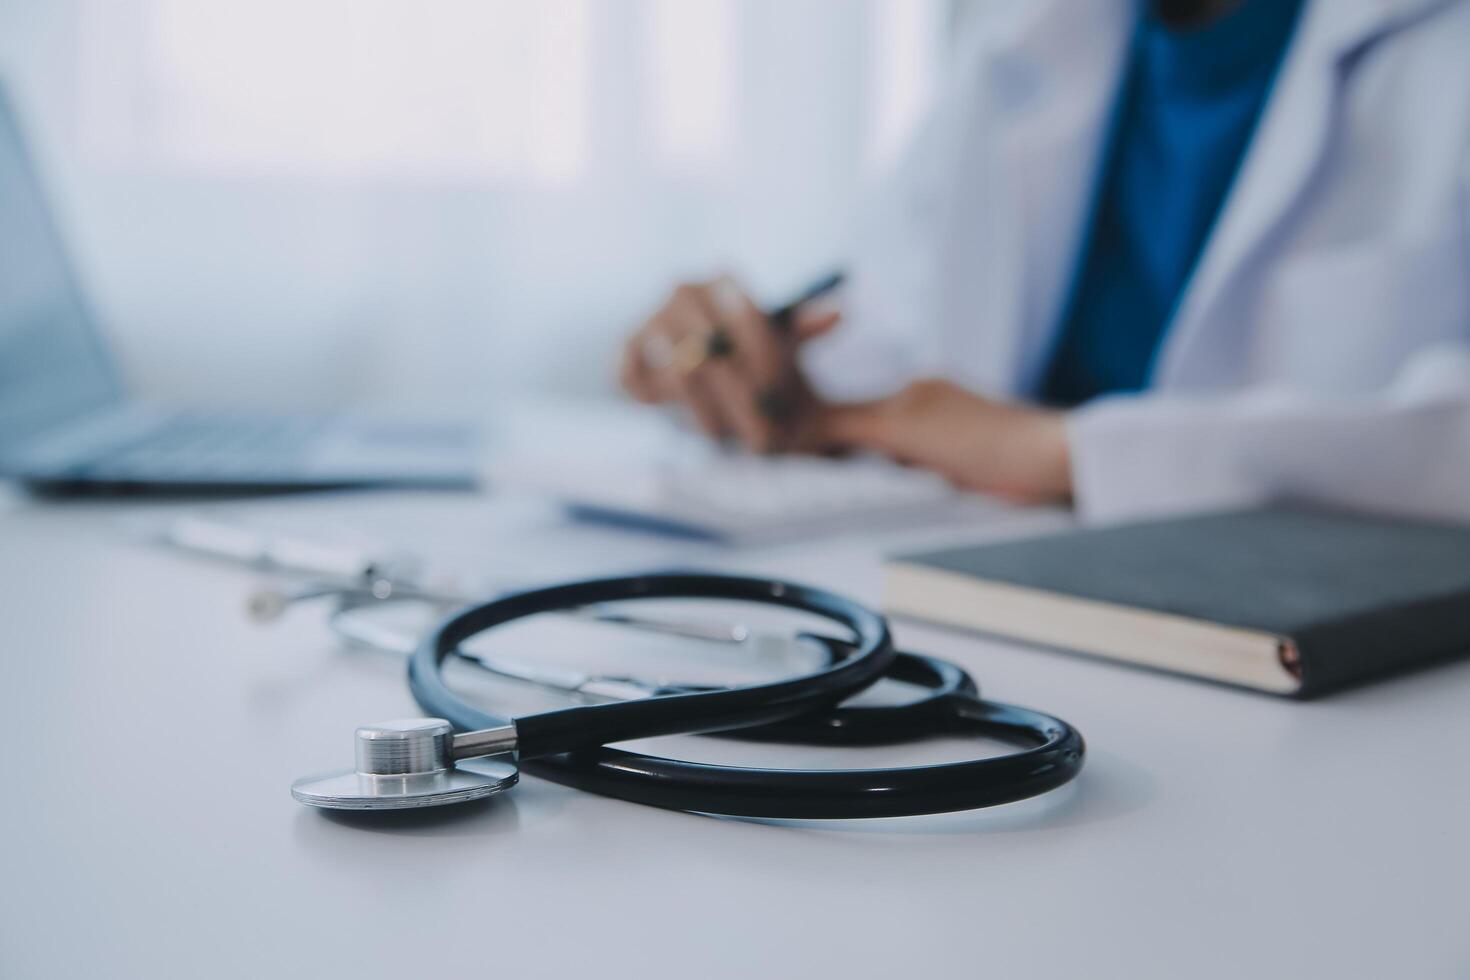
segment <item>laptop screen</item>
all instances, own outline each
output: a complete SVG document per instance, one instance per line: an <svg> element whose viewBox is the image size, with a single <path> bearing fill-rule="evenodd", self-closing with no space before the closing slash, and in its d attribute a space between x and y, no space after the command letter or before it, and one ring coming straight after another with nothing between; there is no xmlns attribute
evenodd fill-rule
<svg viewBox="0 0 1470 980"><path fill-rule="evenodd" d="M86 306L22 138L14 107L0 86L0 456L46 428L117 401L121 396L120 382Z"/></svg>

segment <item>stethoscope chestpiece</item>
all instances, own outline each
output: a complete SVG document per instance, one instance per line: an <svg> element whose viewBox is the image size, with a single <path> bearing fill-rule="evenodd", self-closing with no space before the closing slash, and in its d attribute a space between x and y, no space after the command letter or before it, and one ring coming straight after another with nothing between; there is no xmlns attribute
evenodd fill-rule
<svg viewBox="0 0 1470 980"><path fill-rule="evenodd" d="M303 778L292 784L291 793L298 802L315 807L342 810L392 810L444 805L486 798L514 786L519 776L516 766L502 759L472 758L455 763L453 727L440 718L419 718L389 721L363 726L356 730L356 768Z"/></svg>

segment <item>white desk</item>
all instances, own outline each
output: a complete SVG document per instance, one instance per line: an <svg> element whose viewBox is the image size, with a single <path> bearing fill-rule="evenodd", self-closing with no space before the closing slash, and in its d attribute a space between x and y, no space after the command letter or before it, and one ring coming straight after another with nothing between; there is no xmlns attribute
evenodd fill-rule
<svg viewBox="0 0 1470 980"><path fill-rule="evenodd" d="M473 969L475 976L718 977L1463 977L1470 974L1466 881L1470 881L1470 790L1464 748L1470 737L1470 662L1315 703L1297 704L902 624L901 642L967 664L993 696L1051 710L1079 725L1090 746L1080 781L1046 798L973 814L902 820L774 825L665 812L585 795L529 779L510 796L479 807L374 821L332 819L294 804L286 787L301 772L350 763L350 732L358 722L417 713L392 659L334 651L317 615L301 613L265 633L239 615L249 573L149 549L118 532L118 517L148 508L95 505L40 506L23 501L0 507L0 716L6 736L0 883L0 977L429 977ZM567 565L616 550L612 533L539 526L477 498L353 497L341 506L383 529L473 523L456 544L512 564ZM852 544L728 557L729 563L777 571L876 600L879 566L871 546ZM322 499L250 506L331 509Z"/></svg>

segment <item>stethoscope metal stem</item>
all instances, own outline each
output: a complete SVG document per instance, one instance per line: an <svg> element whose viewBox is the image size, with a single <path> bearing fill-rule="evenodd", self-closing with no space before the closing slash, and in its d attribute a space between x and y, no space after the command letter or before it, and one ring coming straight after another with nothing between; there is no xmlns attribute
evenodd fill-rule
<svg viewBox="0 0 1470 980"><path fill-rule="evenodd" d="M518 737L514 722L503 726L455 734L450 747L450 755L453 761L508 754L514 756L517 750Z"/></svg>
<svg viewBox="0 0 1470 980"><path fill-rule="evenodd" d="M410 655L420 642L416 633L360 613L394 601L415 602L442 609L471 604L467 597L379 579L362 586L323 581L299 583L286 587L264 587L252 592L247 601L247 613L258 623L280 618L293 604L322 598L335 599L327 621L340 638L369 649ZM642 698L659 693L670 685L627 676L600 675L456 649L455 656L493 674L591 703ZM739 623L639 616L594 605L555 611L556 615L646 632L738 647L770 638Z"/></svg>
<svg viewBox="0 0 1470 980"><path fill-rule="evenodd" d="M336 614L348 613L391 601L420 602L447 610L470 605L480 600L452 593L427 589L379 577L364 584L348 584L326 581L310 581L285 588L265 587L253 591L247 599L247 613L253 621L267 622L277 619L293 604L320 598L334 598L337 603ZM595 605L554 611L556 615L666 635L730 645L741 645L751 638L751 631L743 624L640 616L611 611ZM377 639L362 639L371 646L384 646ZM396 650L399 646L390 642L385 648ZM416 641L400 652L410 652Z"/></svg>

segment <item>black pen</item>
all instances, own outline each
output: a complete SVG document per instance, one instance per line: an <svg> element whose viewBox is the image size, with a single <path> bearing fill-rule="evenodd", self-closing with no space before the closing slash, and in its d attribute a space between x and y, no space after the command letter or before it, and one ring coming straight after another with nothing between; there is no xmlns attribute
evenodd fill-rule
<svg viewBox="0 0 1470 980"><path fill-rule="evenodd" d="M773 330L780 335L789 336L794 329L794 319L800 307L829 293L841 286L845 278L845 274L839 271L830 274L814 282L792 299L768 314L768 320Z"/></svg>
<svg viewBox="0 0 1470 980"><path fill-rule="evenodd" d="M790 301L768 314L768 321L773 331L780 337L790 338L794 332L796 315L800 307L833 291L844 282L844 273L838 271L814 282ZM756 401L758 411L766 418L778 424L783 424L791 420L794 408L786 391L780 385L767 388L757 394Z"/></svg>

